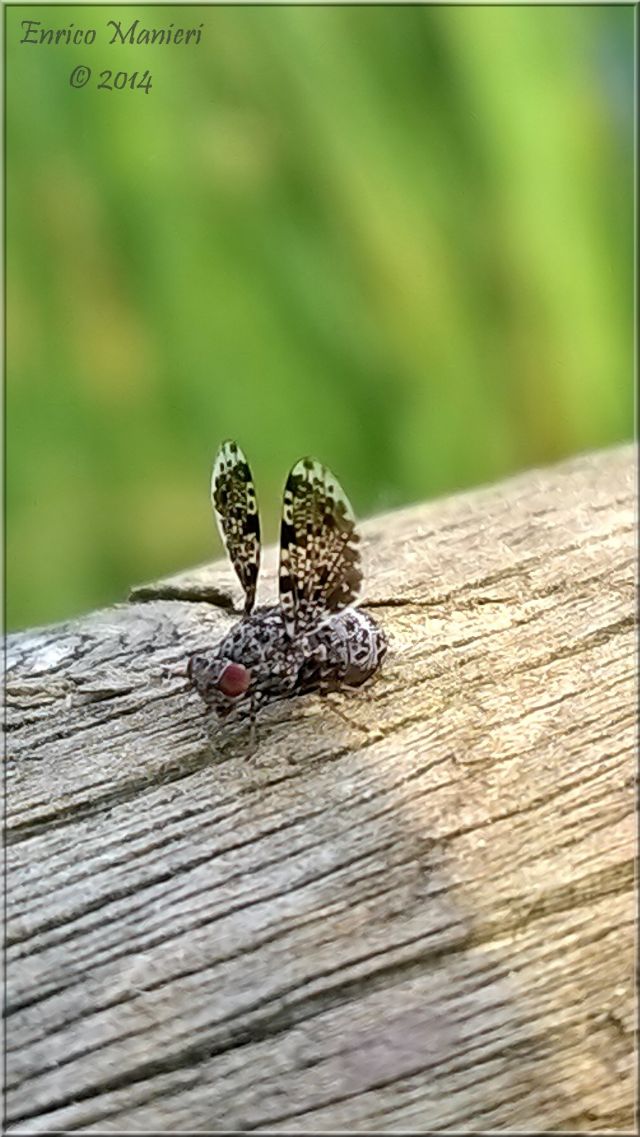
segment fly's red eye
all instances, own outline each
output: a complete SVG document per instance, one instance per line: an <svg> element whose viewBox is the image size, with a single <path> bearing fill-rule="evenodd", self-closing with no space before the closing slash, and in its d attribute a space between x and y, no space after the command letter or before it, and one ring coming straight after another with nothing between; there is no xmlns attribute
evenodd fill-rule
<svg viewBox="0 0 640 1137"><path fill-rule="evenodd" d="M234 663L230 663L223 669L218 682L218 688L225 695L229 697L236 697L244 693L248 688L250 681L250 672L242 665Z"/></svg>

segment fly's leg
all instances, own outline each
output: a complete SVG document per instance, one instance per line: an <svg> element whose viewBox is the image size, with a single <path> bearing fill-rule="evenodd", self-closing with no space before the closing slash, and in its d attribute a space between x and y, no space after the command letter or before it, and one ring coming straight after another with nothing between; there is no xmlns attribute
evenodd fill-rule
<svg viewBox="0 0 640 1137"><path fill-rule="evenodd" d="M219 732L220 728L218 717L210 704L205 702L203 706L203 719L205 732L209 742L213 743L217 741L216 736Z"/></svg>
<svg viewBox="0 0 640 1137"><path fill-rule="evenodd" d="M256 724L258 708L257 699L252 702L249 714L249 755L253 755L257 750L257 724Z"/></svg>
<svg viewBox="0 0 640 1137"><path fill-rule="evenodd" d="M334 701L331 695L345 692L349 688L340 680L339 669L340 664L333 660L329 662L329 649L326 643L318 643L311 649L308 641L304 645L305 649L305 664L310 664L318 668L318 675L311 688L334 712L346 725L355 726L360 730L365 729L356 724L351 722L338 707L339 699Z"/></svg>
<svg viewBox="0 0 640 1137"><path fill-rule="evenodd" d="M267 693L263 691L258 690L254 692L250 702L248 711L249 721L249 742L248 753L250 757L256 752L258 739L257 716L261 708L268 703L269 697Z"/></svg>
<svg viewBox="0 0 640 1137"><path fill-rule="evenodd" d="M224 752L238 734L239 727L241 734L246 727L248 717L249 729L249 755L253 754L257 744L257 738L256 717L262 701L258 692L248 707L247 715L241 717L236 710L232 710L224 719L220 719L211 705L205 702L203 712L204 726L209 742L215 745Z"/></svg>
<svg viewBox="0 0 640 1137"><path fill-rule="evenodd" d="M347 686L337 684L334 680L317 685L316 692L319 696L324 704L328 706L338 718L347 725L360 731L369 738L371 732L356 721L354 721L342 711L340 705L342 696L348 692L353 693Z"/></svg>

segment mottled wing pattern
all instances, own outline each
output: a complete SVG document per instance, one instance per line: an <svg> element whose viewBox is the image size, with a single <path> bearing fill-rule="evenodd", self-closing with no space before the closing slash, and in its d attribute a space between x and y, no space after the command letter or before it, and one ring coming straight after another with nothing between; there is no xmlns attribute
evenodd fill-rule
<svg viewBox="0 0 640 1137"><path fill-rule="evenodd" d="M260 559L260 526L256 495L250 468L241 448L234 441L224 441L221 446L214 462L211 486L212 503L219 530L225 547L245 594L245 614L249 614L254 606Z"/></svg>
<svg viewBox="0 0 640 1137"><path fill-rule="evenodd" d="M330 471L314 460L305 457L294 466L285 485L281 526L279 581L280 601L286 628L290 636L312 628L329 614L343 609L357 598L362 578L355 519L346 495Z"/></svg>

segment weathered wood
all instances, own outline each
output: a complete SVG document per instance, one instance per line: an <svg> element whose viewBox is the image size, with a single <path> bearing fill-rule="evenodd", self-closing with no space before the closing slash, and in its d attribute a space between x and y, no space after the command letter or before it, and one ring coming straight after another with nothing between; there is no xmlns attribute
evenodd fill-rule
<svg viewBox="0 0 640 1137"><path fill-rule="evenodd" d="M227 608L239 591L227 566L213 566L147 590L133 602L62 625L10 637L8 673L8 1123L10 1132L240 1129L308 1132L320 1129L479 1131L633 1131L635 628L634 454L626 446L516 478L501 485L382 517L366 523L367 595L391 638L391 654L377 682L332 706L315 696L284 702L262 714L258 753L247 757L245 735L207 737L201 705L180 674L187 652L214 642L234 618Z"/></svg>

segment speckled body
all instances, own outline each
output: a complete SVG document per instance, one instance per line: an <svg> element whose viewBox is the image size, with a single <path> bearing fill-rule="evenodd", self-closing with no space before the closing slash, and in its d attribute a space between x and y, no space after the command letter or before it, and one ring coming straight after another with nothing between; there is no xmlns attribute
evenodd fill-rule
<svg viewBox="0 0 640 1137"><path fill-rule="evenodd" d="M283 492L278 579L279 605L254 609L261 552L260 525L256 494L249 464L237 441L223 441L214 460L211 482L211 501L219 531L245 596L244 614L211 655L196 654L188 660L187 676L206 704L221 718L248 712L253 733L259 708L270 702L312 690L327 691L362 685L381 664L387 649L385 637L371 617L356 607L362 581L358 533L352 508L336 478L326 467L310 457L300 459L290 470Z"/></svg>
<svg viewBox="0 0 640 1137"><path fill-rule="evenodd" d="M314 629L292 639L288 634L280 606L259 608L236 624L224 638L215 652L208 656L198 655L192 657L189 667L190 678L203 700L221 717L226 717L231 711L248 710L252 716L268 702L314 690L333 690L345 685L356 687L366 681L379 667L386 653L387 645L385 635L368 614L359 609L349 608L328 617ZM219 689L220 676L229 663L239 663L250 672L250 684L240 698L230 699Z"/></svg>

